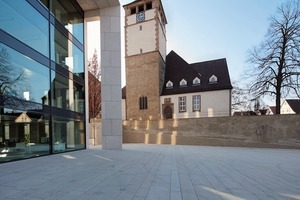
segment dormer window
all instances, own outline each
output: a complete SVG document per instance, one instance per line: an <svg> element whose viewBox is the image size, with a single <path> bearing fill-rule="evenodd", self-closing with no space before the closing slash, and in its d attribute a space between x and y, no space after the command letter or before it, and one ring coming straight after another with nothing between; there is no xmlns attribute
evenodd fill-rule
<svg viewBox="0 0 300 200"><path fill-rule="evenodd" d="M214 75L212 75L209 79L209 83L212 84L217 83L218 82L218 78Z"/></svg>
<svg viewBox="0 0 300 200"><path fill-rule="evenodd" d="M166 84L166 88L172 88L173 87L173 83L169 80Z"/></svg>
<svg viewBox="0 0 300 200"><path fill-rule="evenodd" d="M193 85L200 85L201 84L201 80L197 77L193 80Z"/></svg>
<svg viewBox="0 0 300 200"><path fill-rule="evenodd" d="M187 85L187 81L184 79L183 78L180 82L180 87L188 86Z"/></svg>

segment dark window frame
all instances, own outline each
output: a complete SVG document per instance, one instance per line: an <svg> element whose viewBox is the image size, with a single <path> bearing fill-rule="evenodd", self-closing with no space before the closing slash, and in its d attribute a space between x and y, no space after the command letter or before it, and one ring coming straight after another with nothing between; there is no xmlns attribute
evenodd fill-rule
<svg viewBox="0 0 300 200"><path fill-rule="evenodd" d="M147 97L145 96L141 96L143 97L139 97L139 106L140 110L147 110L148 108L148 104Z"/></svg>

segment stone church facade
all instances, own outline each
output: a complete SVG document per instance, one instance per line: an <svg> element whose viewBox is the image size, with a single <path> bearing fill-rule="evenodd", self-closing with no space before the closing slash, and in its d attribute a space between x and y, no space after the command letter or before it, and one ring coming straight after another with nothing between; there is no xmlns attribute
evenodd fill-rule
<svg viewBox="0 0 300 200"><path fill-rule="evenodd" d="M183 110L183 106L188 106L188 102L183 103L183 99L193 101L193 93L197 93L197 102L198 107L203 104L200 97L202 92L214 91L214 93L225 90L225 101L219 102L214 102L217 104L222 104L221 109L225 111L225 116L231 113L230 109L231 97L231 87L226 61L223 62L224 66L220 73L225 73L226 80L220 80L223 84L213 84L217 87L211 87L212 84L204 84L204 79L197 71L197 69L188 64L173 51L166 55L166 27L167 21L161 0L137 0L123 6L125 13L125 54L126 76L126 86L122 89L123 119L131 120L132 119L142 120L149 119L174 118L200 117L205 115L195 114L202 109L192 110L195 115L187 114L188 109ZM203 84L193 85L192 81L197 77ZM212 72L208 75L212 76L217 73ZM222 95L218 94L218 99L222 99ZM171 82L173 86L168 88ZM181 62L176 64L176 60ZM214 96L217 94L210 93ZM227 105L223 106L224 102ZM175 114L177 112L182 114Z"/></svg>

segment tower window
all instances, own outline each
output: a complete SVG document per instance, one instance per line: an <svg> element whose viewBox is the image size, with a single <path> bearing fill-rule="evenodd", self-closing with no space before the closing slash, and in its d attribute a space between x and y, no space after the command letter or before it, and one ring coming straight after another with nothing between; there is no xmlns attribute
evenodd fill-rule
<svg viewBox="0 0 300 200"><path fill-rule="evenodd" d="M147 97L143 96L139 98L139 104L140 110L144 110L148 108L147 103Z"/></svg>
<svg viewBox="0 0 300 200"><path fill-rule="evenodd" d="M144 53L143 52L143 49L140 49L140 54Z"/></svg>
<svg viewBox="0 0 300 200"><path fill-rule="evenodd" d="M139 28L140 32L142 29L142 25L140 25Z"/></svg>
<svg viewBox="0 0 300 200"><path fill-rule="evenodd" d="M144 5L140 5L138 8L138 12L143 12L144 10Z"/></svg>
<svg viewBox="0 0 300 200"><path fill-rule="evenodd" d="M146 10L148 10L152 9L152 2L150 2L146 4Z"/></svg>
<svg viewBox="0 0 300 200"><path fill-rule="evenodd" d="M131 9L131 14L136 14L136 9L137 8L133 7Z"/></svg>

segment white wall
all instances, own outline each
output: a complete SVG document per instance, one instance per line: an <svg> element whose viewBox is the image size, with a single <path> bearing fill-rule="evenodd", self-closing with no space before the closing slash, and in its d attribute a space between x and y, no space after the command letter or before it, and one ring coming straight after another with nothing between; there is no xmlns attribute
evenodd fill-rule
<svg viewBox="0 0 300 200"><path fill-rule="evenodd" d="M164 28L163 29L162 25L159 25L159 50L161 55L165 62L166 56L166 34Z"/></svg>
<svg viewBox="0 0 300 200"><path fill-rule="evenodd" d="M281 108L280 113L283 114L296 114L291 108L287 102L285 101L287 100L285 100L282 105Z"/></svg>
<svg viewBox="0 0 300 200"><path fill-rule="evenodd" d="M130 56L140 54L140 49L142 49L142 52L145 53L154 51L156 48L156 41L155 20L145 22L141 23L127 27L126 33L127 39L126 37L127 49L127 56ZM140 30L140 26L142 26L142 30Z"/></svg>
<svg viewBox="0 0 300 200"><path fill-rule="evenodd" d="M210 117L229 116L231 115L230 110L231 105L230 104L230 90L217 90L219 91L214 91L194 93L180 94L166 96L162 96L160 97L161 107L161 118L163 118L162 104L164 103L164 99L167 98L171 98L171 103L174 103L173 118L187 118ZM201 107L200 111L193 112L193 104L192 106L193 100L192 102L194 94L195 95L200 95L201 97L200 103ZM179 113L179 109L178 98L184 96L186 96L186 112Z"/></svg>

